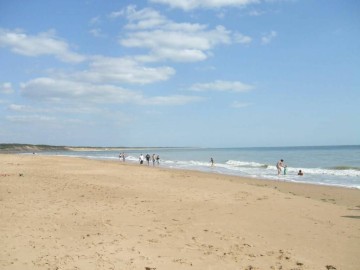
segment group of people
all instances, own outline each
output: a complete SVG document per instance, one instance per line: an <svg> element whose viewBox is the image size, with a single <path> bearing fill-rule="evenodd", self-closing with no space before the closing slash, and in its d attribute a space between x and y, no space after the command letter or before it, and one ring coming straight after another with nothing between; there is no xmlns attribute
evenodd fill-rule
<svg viewBox="0 0 360 270"><path fill-rule="evenodd" d="M278 170L278 175L280 175L282 171L282 168L284 168L284 175L288 174L287 173L287 165L285 164L283 159L282 159L276 164L277 172ZM303 176L303 174L302 170L299 170L298 174L299 176Z"/></svg>
<svg viewBox="0 0 360 270"><path fill-rule="evenodd" d="M160 161L160 156L157 154L153 154L151 157L150 154L146 154L146 156L145 157L142 153L139 157L139 163L142 165L145 161L146 160L148 167L150 164L150 159L152 162L153 166L158 165L159 165ZM287 173L287 165L285 164L283 159L282 159L277 162L276 166L278 174L278 175L282 174L282 168L283 170L283 174L286 175ZM124 163L126 156L124 152L119 154L119 157ZM214 160L211 156L210 161L211 166L214 166ZM299 176L303 176L303 174L302 170L299 170L298 174Z"/></svg>
<svg viewBox="0 0 360 270"><path fill-rule="evenodd" d="M278 161L276 165L277 171L279 176L282 172L282 167L283 169L283 174L286 175L287 173L287 165L285 164L283 159L282 159ZM214 166L214 160L211 156L210 161L211 166ZM299 170L298 173L299 176L303 176L303 174L302 170Z"/></svg>
<svg viewBox="0 0 360 270"><path fill-rule="evenodd" d="M124 152L119 154L119 159L123 161L124 163L125 161L126 156Z"/></svg>
<svg viewBox="0 0 360 270"><path fill-rule="evenodd" d="M146 160L148 167L150 164L150 159L151 159L153 166L158 165L159 165L160 161L160 156L155 154L154 153L151 157L149 154L146 154L145 158L144 156L142 153L139 157L139 161L141 165L143 164L145 160Z"/></svg>

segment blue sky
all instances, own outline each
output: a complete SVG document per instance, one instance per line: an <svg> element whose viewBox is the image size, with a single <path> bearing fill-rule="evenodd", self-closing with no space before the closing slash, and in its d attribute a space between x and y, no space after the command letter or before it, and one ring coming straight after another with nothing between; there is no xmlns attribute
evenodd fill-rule
<svg viewBox="0 0 360 270"><path fill-rule="evenodd" d="M0 142L84 146L177 146L226 147L328 145L360 144L360 2L355 0L165 0L124 1L106 0L54 0L10 1L0 0Z"/></svg>

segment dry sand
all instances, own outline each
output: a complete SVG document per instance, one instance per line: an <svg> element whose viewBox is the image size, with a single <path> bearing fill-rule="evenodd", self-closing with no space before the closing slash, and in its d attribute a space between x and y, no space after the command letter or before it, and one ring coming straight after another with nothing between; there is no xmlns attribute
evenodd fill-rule
<svg viewBox="0 0 360 270"><path fill-rule="evenodd" d="M360 270L360 190L266 181L197 172L164 169L117 162L106 162L73 158L15 155L0 155L0 269L8 270L45 269L140 269L144 270L179 269L312 269L316 270L327 269Z"/></svg>

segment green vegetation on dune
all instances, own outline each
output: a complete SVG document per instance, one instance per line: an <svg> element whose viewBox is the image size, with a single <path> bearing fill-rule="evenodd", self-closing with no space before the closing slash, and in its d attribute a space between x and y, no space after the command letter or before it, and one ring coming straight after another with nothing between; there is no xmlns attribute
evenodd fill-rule
<svg viewBox="0 0 360 270"><path fill-rule="evenodd" d="M9 143L0 144L0 153L23 153L49 151L109 151L121 151L127 149L127 150L132 149L167 149L171 148L173 149L180 148L184 149L186 148L191 149L194 147L125 147L121 146L115 147L103 147L81 146L65 146L43 145L44 144L39 145L27 144Z"/></svg>
<svg viewBox="0 0 360 270"><path fill-rule="evenodd" d="M40 145L25 144L0 144L0 152L25 152L44 151L53 151L55 150L60 151L58 150L63 151L67 150L67 147L63 146Z"/></svg>

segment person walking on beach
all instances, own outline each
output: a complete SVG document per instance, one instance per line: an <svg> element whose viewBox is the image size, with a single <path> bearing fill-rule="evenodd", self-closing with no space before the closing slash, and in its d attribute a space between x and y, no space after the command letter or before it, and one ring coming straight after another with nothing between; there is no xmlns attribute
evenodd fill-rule
<svg viewBox="0 0 360 270"><path fill-rule="evenodd" d="M214 160L211 156L210 163L211 161L211 166L214 166Z"/></svg>
<svg viewBox="0 0 360 270"><path fill-rule="evenodd" d="M279 161L278 162L276 166L278 173L279 176L281 174L281 170L283 170L280 168L284 167L284 160L282 159Z"/></svg>
<svg viewBox="0 0 360 270"><path fill-rule="evenodd" d="M152 156L152 161L154 167L155 165L156 158L154 153Z"/></svg>
<svg viewBox="0 0 360 270"><path fill-rule="evenodd" d="M142 153L139 158L140 164L143 164L144 160L144 157Z"/></svg>

